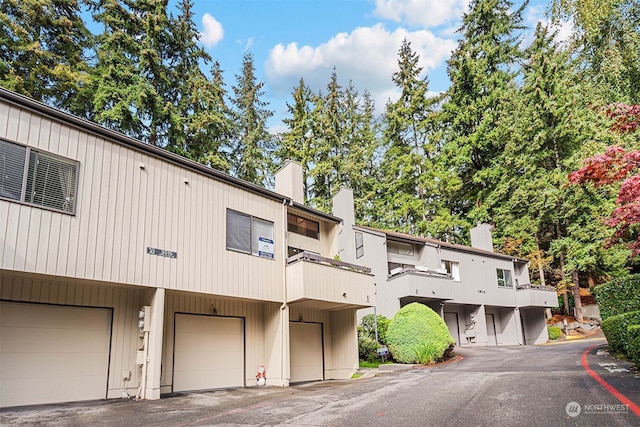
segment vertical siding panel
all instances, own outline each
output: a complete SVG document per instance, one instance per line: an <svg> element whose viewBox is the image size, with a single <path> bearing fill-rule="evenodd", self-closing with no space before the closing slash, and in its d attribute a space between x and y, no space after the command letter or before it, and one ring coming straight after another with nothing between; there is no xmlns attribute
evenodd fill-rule
<svg viewBox="0 0 640 427"><path fill-rule="evenodd" d="M171 210L171 223L166 225L169 227L171 234L171 246L168 250L177 251L180 244L180 236L185 232L185 226L182 220L181 214L182 206L181 202L184 202L185 191L187 191L187 184L184 183L184 171L174 166L171 166L171 175L173 183L169 185L173 190L173 197L168 197L168 203ZM168 288L178 288L178 269L188 260L180 258L178 263L178 259L167 259L166 262L170 269Z"/></svg>
<svg viewBox="0 0 640 427"><path fill-rule="evenodd" d="M112 185L110 185L111 179L112 166L111 162L112 158L112 153L115 148L114 144L106 143L102 138L99 142L101 155L99 159L103 165L101 176L93 178L99 183L100 189L100 196L98 206L97 215L92 212L92 216L96 216L98 221L98 230L95 248L95 255L94 260L95 268L93 276L101 280L105 279L107 266L105 264L105 256L108 251L107 242L109 237L107 234L107 225L110 214L112 201L110 197Z"/></svg>
<svg viewBox="0 0 640 427"><path fill-rule="evenodd" d="M73 217L65 214L59 214L55 225L56 235L55 247L50 241L50 250L55 251L54 256L50 258L47 264L47 271L51 271L51 274L62 276L66 275L66 270L68 255L68 249L70 238L69 232L71 224L70 223ZM61 155L76 160L75 153L70 156L70 140L77 138L78 132L73 128L64 125L60 130L57 152ZM77 188L76 190L76 204L77 202ZM53 262L53 265L48 264Z"/></svg>
<svg viewBox="0 0 640 427"><path fill-rule="evenodd" d="M114 262L114 251L119 249L118 233L116 231L117 217L121 216L120 212L122 204L118 195L123 193L127 187L124 185L117 185L120 181L119 172L120 146L107 144L110 148L108 155L105 156L105 163L109 165L109 183L108 200L107 205L104 210L105 220L104 226L105 230L105 237L103 253L103 258L104 262L102 276L103 280L116 281L119 275L118 270L119 266L117 262Z"/></svg>
<svg viewBox="0 0 640 427"><path fill-rule="evenodd" d="M115 258L119 265L118 276L114 279L124 283L133 283L132 275L129 274L129 264L130 248L135 240L135 236L131 229L131 225L135 217L132 210L132 198L140 196L134 185L132 176L133 164L131 157L132 154L130 150L121 150L123 163L119 173L120 177L123 181L123 185L119 185L122 207L122 216L119 217L115 227L119 235L119 245L113 245L119 252L119 257Z"/></svg>
<svg viewBox="0 0 640 427"><path fill-rule="evenodd" d="M82 277L94 277L95 266L94 265L96 246L99 211L99 202L101 197L100 190L100 178L102 171L101 151L99 149L95 136L90 136L88 139L86 161L88 166L84 168L84 177L87 182L85 194L83 197L83 217L82 226L79 237L81 244L79 248L78 257L79 271Z"/></svg>
<svg viewBox="0 0 640 427"><path fill-rule="evenodd" d="M0 202L0 213L7 213L0 218L6 218L0 224L2 232L4 236L4 243L0 249L0 268L11 269L19 269L19 266L24 268L24 260L21 262L16 262L16 254L23 254L22 247L26 245L26 239L22 238L18 239L18 232L21 230L25 231L24 226L20 227L25 221L28 225L28 214L25 209L21 209L21 205L5 202Z"/></svg>
<svg viewBox="0 0 640 427"><path fill-rule="evenodd" d="M8 130L9 126L9 117L10 107L6 104L0 104L0 136L3 137L9 138Z"/></svg>
<svg viewBox="0 0 640 427"><path fill-rule="evenodd" d="M40 116L32 114L26 110L20 110L20 121L19 140L23 143L32 146L38 146L38 142L40 134L40 124L41 120ZM46 150L46 144L45 147Z"/></svg>
<svg viewBox="0 0 640 427"><path fill-rule="evenodd" d="M129 235L129 240L128 244L130 249L127 272L127 276L129 283L141 284L141 261L139 258L144 249L144 232L142 224L144 224L144 218L143 209L141 201L146 192L141 183L141 176L142 172L139 168L140 156L138 153L131 153L132 163L128 166L132 184L131 214L130 216L132 224L135 224Z"/></svg>
<svg viewBox="0 0 640 427"><path fill-rule="evenodd" d="M8 138L14 141L24 143L24 141L20 139L20 134L21 124L24 119L20 109L15 107L9 107L9 114L10 120L9 124L7 128L7 138Z"/></svg>
<svg viewBox="0 0 640 427"><path fill-rule="evenodd" d="M20 229L18 232L18 236L27 236L25 240L26 244L25 252L19 252L19 254L26 254L25 260L22 268L28 271L35 271L36 269L37 259L40 247L39 247L38 242L40 235L41 216L42 216L44 210L24 207L23 211L28 211L30 215L25 215L28 221L25 225L21 220Z"/></svg>
<svg viewBox="0 0 640 427"><path fill-rule="evenodd" d="M74 158L80 162L78 174L78 187L76 190L76 209L75 216L70 219L70 226L68 246L68 255L66 267L66 275L78 277L84 277L84 267L86 254L87 236L83 223L88 223L89 213L88 207L91 199L90 186L90 169L87 163L88 138L86 133L77 134L77 141L72 144L76 147L74 155Z"/></svg>
<svg viewBox="0 0 640 427"><path fill-rule="evenodd" d="M142 171L142 190L145 197L143 216L144 231L143 240L145 246L153 246L158 244L153 238L153 233L154 207L153 203L154 199L154 188L153 183L159 178L156 176L155 165L153 162L147 160L147 168ZM150 275L150 270L154 269L153 261L150 256L145 256L141 263L142 268L141 270L140 283L147 283L152 282L155 278Z"/></svg>

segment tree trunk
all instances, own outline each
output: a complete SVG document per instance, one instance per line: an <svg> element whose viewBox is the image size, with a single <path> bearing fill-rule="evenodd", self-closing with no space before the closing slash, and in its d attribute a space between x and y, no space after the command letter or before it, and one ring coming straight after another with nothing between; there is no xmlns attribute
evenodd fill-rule
<svg viewBox="0 0 640 427"><path fill-rule="evenodd" d="M567 284L565 269L565 256L564 252L560 252L559 257L561 276L564 290L562 290L563 294L563 312L566 316L570 315L569 308L569 304ZM560 223L556 220L556 236L559 240L562 237L560 227Z"/></svg>
<svg viewBox="0 0 640 427"><path fill-rule="evenodd" d="M583 322L582 306L580 293L579 280L578 272L574 271L572 275L573 283L573 291L574 299L575 315L577 322Z"/></svg>

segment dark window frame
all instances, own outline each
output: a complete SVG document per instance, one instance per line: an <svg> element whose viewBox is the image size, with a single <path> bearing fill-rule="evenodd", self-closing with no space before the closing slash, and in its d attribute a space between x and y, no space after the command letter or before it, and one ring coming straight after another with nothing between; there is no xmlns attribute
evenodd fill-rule
<svg viewBox="0 0 640 427"><path fill-rule="evenodd" d="M290 232L319 240L320 236L320 225L319 221L317 221L302 217L293 213L289 212L287 214L287 230Z"/></svg>
<svg viewBox="0 0 640 427"><path fill-rule="evenodd" d="M66 157L4 139L0 139L0 199L27 205L70 215L75 215L77 207L80 162ZM19 160L24 157L24 161Z"/></svg>

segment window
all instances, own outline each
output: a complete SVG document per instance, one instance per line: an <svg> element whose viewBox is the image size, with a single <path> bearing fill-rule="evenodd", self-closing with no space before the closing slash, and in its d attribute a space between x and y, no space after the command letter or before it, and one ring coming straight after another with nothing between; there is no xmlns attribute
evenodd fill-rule
<svg viewBox="0 0 640 427"><path fill-rule="evenodd" d="M362 232L355 232L355 242L356 254L356 258L360 258L364 255L364 251L363 234Z"/></svg>
<svg viewBox="0 0 640 427"><path fill-rule="evenodd" d="M78 162L6 141L0 139L0 197L70 213L75 213L76 182Z"/></svg>
<svg viewBox="0 0 640 427"><path fill-rule="evenodd" d="M454 281L460 281L460 263L458 262L450 261L446 260L442 260L441 263L441 268L445 270L446 270L447 274L451 275Z"/></svg>
<svg viewBox="0 0 640 427"><path fill-rule="evenodd" d="M319 239L319 222L297 216L297 215L290 213L287 214L288 231L317 239Z"/></svg>
<svg viewBox="0 0 640 427"><path fill-rule="evenodd" d="M387 252L392 253L397 253L395 254L414 256L413 245L407 243L392 241L387 241Z"/></svg>
<svg viewBox="0 0 640 427"><path fill-rule="evenodd" d="M509 270L497 269L497 274L498 286L503 287L512 287L512 280L511 271Z"/></svg>
<svg viewBox="0 0 640 427"><path fill-rule="evenodd" d="M274 223L229 209L227 209L227 218L226 245L227 249L266 258L274 259Z"/></svg>

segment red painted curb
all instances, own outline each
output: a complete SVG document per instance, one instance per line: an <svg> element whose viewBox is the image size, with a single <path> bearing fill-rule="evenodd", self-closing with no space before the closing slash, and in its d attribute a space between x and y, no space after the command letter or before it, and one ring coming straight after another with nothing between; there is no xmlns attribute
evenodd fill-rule
<svg viewBox="0 0 640 427"><path fill-rule="evenodd" d="M640 417L640 407L634 403L624 395L608 383L603 379L594 371L589 367L587 360L587 355L598 345L594 345L589 348L582 354L581 361L583 367L590 376L592 377L611 394L619 400L622 404L627 405L630 410Z"/></svg>

